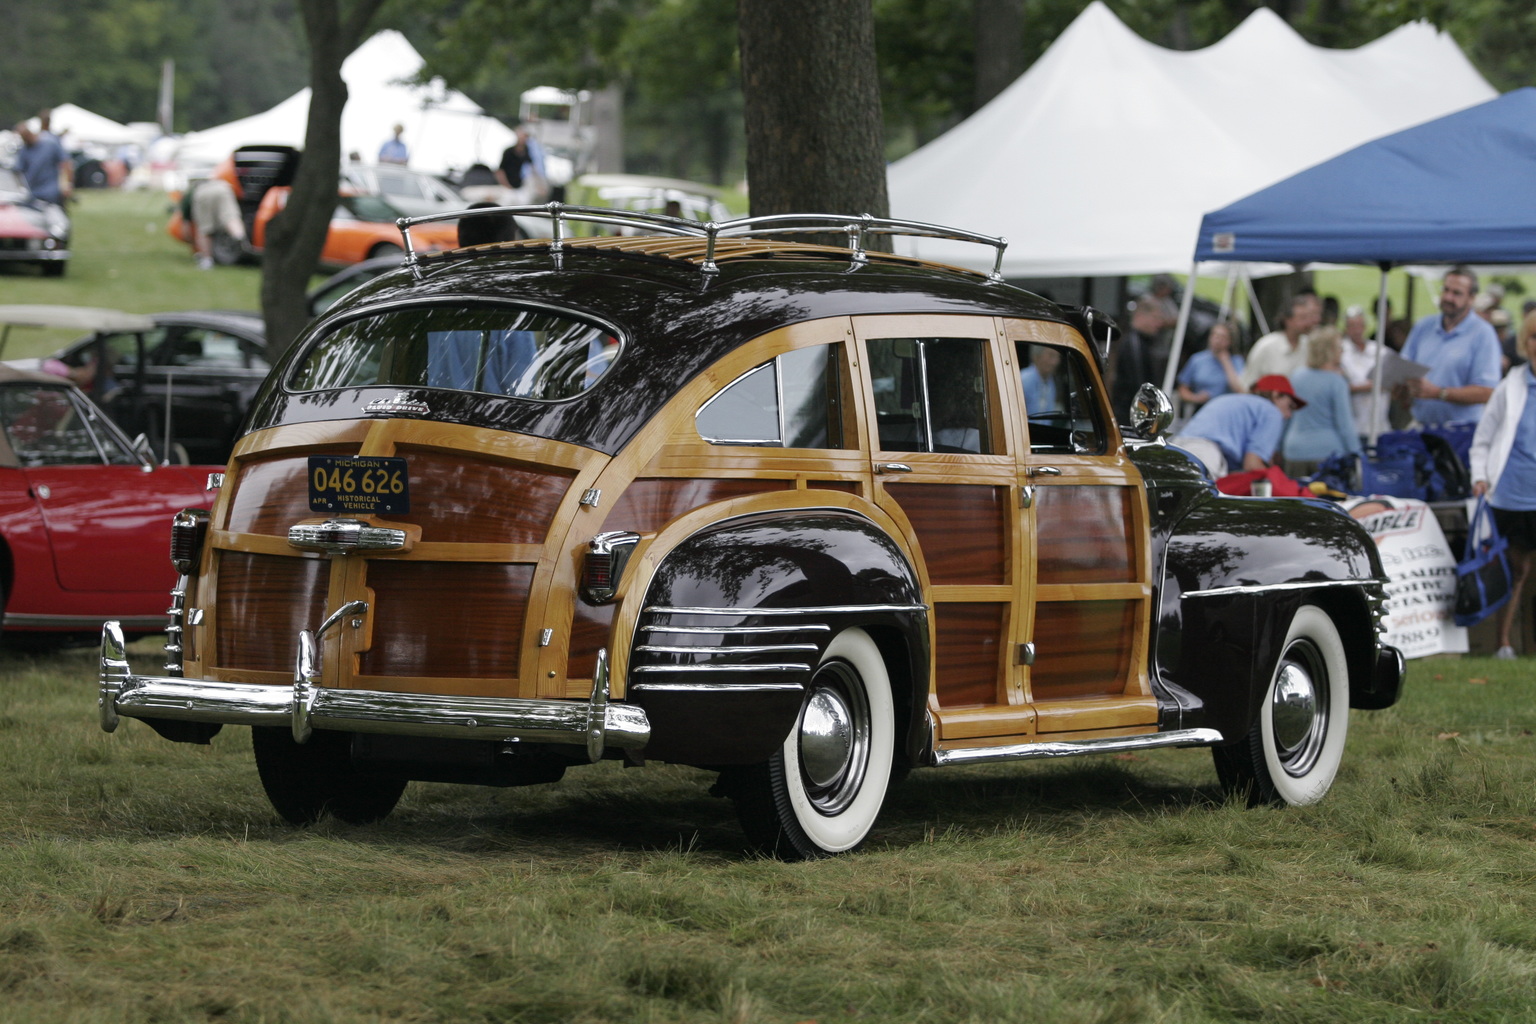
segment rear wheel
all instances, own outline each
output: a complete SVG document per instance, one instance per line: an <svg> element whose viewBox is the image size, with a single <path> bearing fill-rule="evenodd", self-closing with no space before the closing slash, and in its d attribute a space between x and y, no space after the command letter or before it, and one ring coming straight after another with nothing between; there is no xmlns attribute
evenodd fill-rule
<svg viewBox="0 0 1536 1024"><path fill-rule="evenodd" d="M1342 643L1331 617L1315 606L1302 606L1292 621L1282 653L1256 721L1242 742L1213 749L1218 775L1226 791L1245 796L1251 805L1304 805L1317 802L1328 792L1341 762L1348 725L1349 700L1347 663Z"/></svg>
<svg viewBox="0 0 1536 1024"><path fill-rule="evenodd" d="M400 246L389 243L379 243L370 248L367 254L367 259L372 259L390 256L403 255L404 250Z"/></svg>
<svg viewBox="0 0 1536 1024"><path fill-rule="evenodd" d="M888 675L878 648L863 630L851 627L834 638L812 676L798 718L779 750L763 765L743 771L729 787L745 832L754 844L785 859L817 858L852 850L866 838L880 811L891 775L895 741L894 708Z"/></svg>
<svg viewBox="0 0 1536 1024"><path fill-rule="evenodd" d="M293 824L311 824L327 812L350 824L364 824L381 820L392 811L406 788L406 780L370 775L355 770L350 759L350 734L327 730L316 730L305 744L295 743L290 727L252 727L252 740L259 777L271 804L284 819Z"/></svg>

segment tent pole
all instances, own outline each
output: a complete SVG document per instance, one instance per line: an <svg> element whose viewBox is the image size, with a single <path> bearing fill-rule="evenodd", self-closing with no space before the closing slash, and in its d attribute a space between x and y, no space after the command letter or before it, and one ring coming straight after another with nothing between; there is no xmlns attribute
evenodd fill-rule
<svg viewBox="0 0 1536 1024"><path fill-rule="evenodd" d="M1187 279L1175 329L1175 334L1171 348L1162 386L1164 393L1171 396L1175 394L1174 387L1184 340L1189 322L1198 274L1198 261L1192 261L1190 273Z"/></svg>
<svg viewBox="0 0 1536 1024"><path fill-rule="evenodd" d="M1370 405L1370 421L1366 433L1372 446L1377 443L1379 433L1380 411L1383 397L1382 388L1384 353L1386 348L1387 304L1388 264L1382 263L1377 307L1378 327L1376 361Z"/></svg>
<svg viewBox="0 0 1536 1024"><path fill-rule="evenodd" d="M1231 310L1238 269L1237 264L1231 264L1229 268L1225 287L1218 317L1223 320L1227 319Z"/></svg>
<svg viewBox="0 0 1536 1024"><path fill-rule="evenodd" d="M1243 278L1246 289L1250 307L1256 318L1260 336L1268 334L1270 329L1253 285L1251 274L1247 273L1245 267Z"/></svg>

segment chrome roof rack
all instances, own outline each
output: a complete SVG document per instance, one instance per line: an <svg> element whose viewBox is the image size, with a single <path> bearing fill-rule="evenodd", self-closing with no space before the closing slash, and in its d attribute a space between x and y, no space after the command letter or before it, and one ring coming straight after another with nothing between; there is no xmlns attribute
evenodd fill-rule
<svg viewBox="0 0 1536 1024"><path fill-rule="evenodd" d="M924 237L970 242L995 248L996 255L988 281L1002 281L1001 263L1007 239L921 222L886 218L825 214L785 214L702 222L668 216L595 207L573 206L553 202L535 206L485 207L412 218L401 218L397 222L405 243L407 265L415 269L419 257L413 245L410 230L413 225L482 216L542 217L551 220L550 249L559 254L569 239L568 225L573 222L638 229L649 233L707 240L700 267L705 274L717 273L716 248L718 240L765 240L792 234L846 234L854 264L868 263L868 244L871 238L886 236Z"/></svg>

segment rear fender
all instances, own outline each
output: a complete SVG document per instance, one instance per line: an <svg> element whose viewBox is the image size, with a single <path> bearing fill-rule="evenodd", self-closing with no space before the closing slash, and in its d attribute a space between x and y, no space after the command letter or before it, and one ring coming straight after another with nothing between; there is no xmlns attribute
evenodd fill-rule
<svg viewBox="0 0 1536 1024"><path fill-rule="evenodd" d="M808 679L833 636L847 627L865 628L885 654L908 758L914 762L927 740L928 622L918 577L899 547L870 519L843 508L797 508L745 515L708 526L683 539L661 558L647 588L628 661L626 696L645 710L653 730L646 757L708 765L760 763L779 747L796 721Z"/></svg>

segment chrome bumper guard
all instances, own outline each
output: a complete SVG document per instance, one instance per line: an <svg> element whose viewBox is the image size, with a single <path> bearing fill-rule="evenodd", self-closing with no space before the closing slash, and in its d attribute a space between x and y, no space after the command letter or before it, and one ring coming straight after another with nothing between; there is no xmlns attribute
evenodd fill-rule
<svg viewBox="0 0 1536 1024"><path fill-rule="evenodd" d="M103 626L100 665L99 713L102 730L114 732L121 717L152 718L263 726L290 725L296 742L306 742L314 729L491 741L511 740L584 746L590 760L597 761L606 748L639 749L647 745L651 730L643 709L629 704L610 704L606 651L599 652L591 697L587 701L455 696L327 688L318 685L316 634L302 630L293 686L266 685L131 674L120 624L111 620Z"/></svg>

